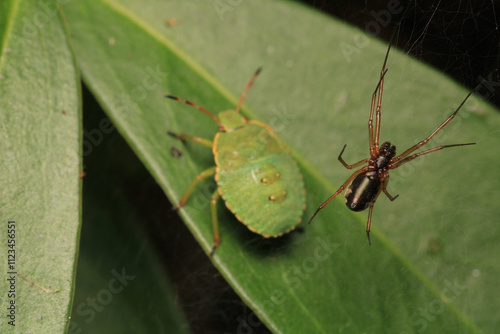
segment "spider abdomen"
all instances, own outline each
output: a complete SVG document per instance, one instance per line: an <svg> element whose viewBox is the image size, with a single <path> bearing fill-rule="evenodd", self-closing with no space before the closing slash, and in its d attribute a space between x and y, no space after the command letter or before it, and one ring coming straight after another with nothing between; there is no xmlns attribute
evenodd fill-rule
<svg viewBox="0 0 500 334"><path fill-rule="evenodd" d="M381 185L381 181L378 175L378 171L367 171L357 176L347 187L345 193L345 201L346 205L350 210L355 211L362 211L368 208L372 204L376 197Z"/></svg>

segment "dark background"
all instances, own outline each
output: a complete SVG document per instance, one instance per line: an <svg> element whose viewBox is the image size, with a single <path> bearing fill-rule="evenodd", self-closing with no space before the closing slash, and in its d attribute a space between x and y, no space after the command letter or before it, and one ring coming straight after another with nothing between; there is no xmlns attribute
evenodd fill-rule
<svg viewBox="0 0 500 334"><path fill-rule="evenodd" d="M427 63L471 89L475 87L482 78L487 78L491 73L500 68L500 0L456 1L423 0L413 1L399 1L391 0L387 1L343 0L337 1L315 0L303 0L303 2L364 31L372 21L378 22L382 28L376 37L388 41L395 30L395 44L400 48L423 62ZM497 93L489 98L490 102L500 108L500 87L496 87ZM403 7L401 13L393 15L386 19L391 3L397 8ZM499 73L495 73L495 83L500 83Z"/></svg>

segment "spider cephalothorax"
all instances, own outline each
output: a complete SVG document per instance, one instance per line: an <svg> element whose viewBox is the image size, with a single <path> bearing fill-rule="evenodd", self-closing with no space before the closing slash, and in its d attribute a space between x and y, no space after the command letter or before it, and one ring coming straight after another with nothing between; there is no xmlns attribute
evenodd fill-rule
<svg viewBox="0 0 500 334"><path fill-rule="evenodd" d="M389 142L384 142L381 146L379 150L380 152L376 157L374 161L374 165L377 169L381 169L386 168L389 164L391 159L395 156L396 152L396 147Z"/></svg>

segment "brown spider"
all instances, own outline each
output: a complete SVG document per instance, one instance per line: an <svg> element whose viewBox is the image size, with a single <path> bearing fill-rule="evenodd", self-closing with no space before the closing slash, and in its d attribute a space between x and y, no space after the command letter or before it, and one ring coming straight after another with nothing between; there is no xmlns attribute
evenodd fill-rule
<svg viewBox="0 0 500 334"><path fill-rule="evenodd" d="M350 210L357 211L363 211L369 207L368 222L367 220L366 230L369 243L371 246L370 236L371 218L374 205L382 190L392 202L400 195L391 196L386 189L389 181L389 171L398 167L420 156L450 147L472 145L476 143L457 144L438 146L418 153L410 154L423 146L451 121L461 108L470 96L474 90L470 92L456 110L426 138L411 147L396 157L396 147L389 142L385 142L379 146L379 141L381 118L381 105L384 81L384 77L387 71L386 65L391 45L389 45L385 58L380 76L380 79L372 96L370 115L368 125L369 137L370 157L350 165L341 158L346 146L345 144L338 158L341 163L348 169L352 169L367 163L368 165L356 171L342 184L338 190L323 203L318 208L309 221L309 224L319 211L323 209L329 202L345 189L345 203ZM375 132L373 130L373 117L376 109Z"/></svg>

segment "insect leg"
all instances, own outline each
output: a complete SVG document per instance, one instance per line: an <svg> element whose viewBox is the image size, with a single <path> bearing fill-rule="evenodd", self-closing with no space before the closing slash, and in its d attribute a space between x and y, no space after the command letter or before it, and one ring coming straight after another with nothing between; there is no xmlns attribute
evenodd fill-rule
<svg viewBox="0 0 500 334"><path fill-rule="evenodd" d="M173 137L184 141L185 140L193 141L194 142L210 148L214 147L213 146L213 142L207 139L206 139L199 137L183 134L177 134L171 131L168 131L167 134Z"/></svg>
<svg viewBox="0 0 500 334"><path fill-rule="evenodd" d="M240 99L236 108L236 112L239 113L240 109L245 98L247 93L251 87L254 81L257 77L259 74L261 70L261 68L258 68L248 83L245 89L242 93Z"/></svg>
<svg viewBox="0 0 500 334"><path fill-rule="evenodd" d="M204 179L211 176L215 174L216 168L217 167L213 166L203 171L195 177L195 178L182 197L180 201L177 205L171 209L176 210L185 205L189 197L198 183Z"/></svg>
<svg viewBox="0 0 500 334"><path fill-rule="evenodd" d="M217 116L216 116L209 111L204 108L197 105L190 101L177 97L170 95L166 95L165 97L175 100L179 102L187 104L201 111L214 119L217 124L220 125L220 121Z"/></svg>
<svg viewBox="0 0 500 334"><path fill-rule="evenodd" d="M213 232L213 234L214 244L209 256L213 256L214 253L220 242L219 230L218 229L217 208L217 203L220 197L220 195L218 191L218 189L216 189L212 195L210 201L211 213Z"/></svg>

